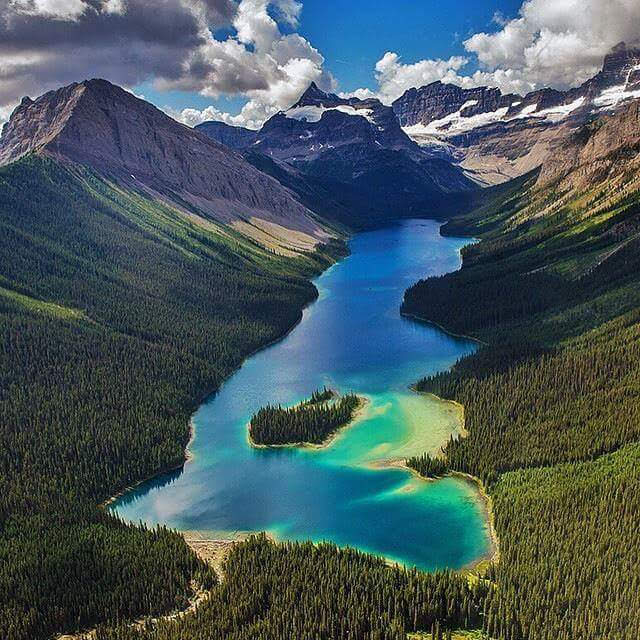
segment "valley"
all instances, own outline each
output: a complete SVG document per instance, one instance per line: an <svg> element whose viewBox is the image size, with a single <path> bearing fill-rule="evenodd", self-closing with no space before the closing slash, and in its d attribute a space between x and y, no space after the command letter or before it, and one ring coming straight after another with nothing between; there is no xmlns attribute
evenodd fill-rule
<svg viewBox="0 0 640 640"><path fill-rule="evenodd" d="M405 469L387 464L428 450L435 454L461 428L458 414L445 403L413 393L408 386L424 372L443 370L476 348L473 342L447 336L437 329L404 319L397 312L405 284L414 280L417 273L450 271L459 265L459 249L465 241L440 237L437 222L408 221L385 229L357 234L350 241L351 254L314 280L320 298L305 310L301 322L281 341L252 356L193 417L194 437L189 446L192 457L178 476L161 477L135 488L110 506L125 521L167 525L182 530L199 530L211 538L233 537L234 532L266 532L278 540L314 540L352 546L412 566L428 569L466 567L490 552L483 504L468 483L450 478L439 484L421 482ZM346 396L351 392L368 400L361 416L324 448L254 448L247 441L247 426L255 412L266 405L295 405L326 385Z"/></svg>
<svg viewBox="0 0 640 640"><path fill-rule="evenodd" d="M471 637L486 640L634 640L640 636L638 546L640 467L640 48L619 43L604 57L599 73L575 87L506 94L493 87L463 87L439 81L408 89L393 101L339 94L312 80L285 109L268 114L257 131L214 121L188 127L131 92L103 79L75 82L18 103L1 132L0 158L0 635L8 640L46 640L91 629L97 640L287 640L291 638L405 640L410 637ZM262 431L251 447L253 418Z"/></svg>

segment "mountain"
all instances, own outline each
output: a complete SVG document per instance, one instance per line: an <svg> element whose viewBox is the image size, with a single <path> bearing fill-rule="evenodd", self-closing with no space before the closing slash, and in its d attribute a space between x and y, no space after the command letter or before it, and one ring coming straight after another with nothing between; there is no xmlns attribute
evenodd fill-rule
<svg viewBox="0 0 640 640"><path fill-rule="evenodd" d="M541 170L513 183L480 192L489 199L480 207L447 222L442 233L481 239L463 249L463 268L442 277L424 279L405 292L404 312L440 324L456 334L476 336L487 344L444 373L417 382L415 389L455 401L464 406L467 435L446 445L443 457L452 469L485 478L494 507L501 560L485 576L494 584L484 605L482 637L506 639L613 638L631 640L640 637L640 601L635 579L640 573L640 543L627 532L636 530L640 521L640 348L640 141L639 100L634 100L578 126L543 162Z"/></svg>
<svg viewBox="0 0 640 640"><path fill-rule="evenodd" d="M438 208L445 194L475 188L474 183L449 161L426 153L402 130L392 108L375 99L342 98L334 94L324 92L313 82L294 105L269 119L257 133L214 123L204 123L196 128L217 141L228 144L234 148L265 156L293 168L316 188L335 194L346 214L337 216L340 221L358 227L372 226L390 218L431 213Z"/></svg>
<svg viewBox="0 0 640 640"><path fill-rule="evenodd" d="M107 82L94 80L66 87L33 101L26 98L14 112L0 139L0 408L1 419L0 457L0 637L6 640L48 640L116 621L153 617L184 608L191 597L216 585L216 575L189 550L183 538L174 532L124 523L102 506L109 497L145 478L172 470L171 479L184 463L194 409L255 351L282 337L302 318L303 309L319 295L311 280L346 251L288 189L231 150L174 121L150 105Z"/></svg>
<svg viewBox="0 0 640 640"><path fill-rule="evenodd" d="M32 153L52 158L64 164L87 167L124 188L143 192L149 197L170 203L186 215L226 225L280 251L307 250L328 239L331 235L311 211L298 202L293 193L265 174L256 169L239 155L200 132L180 124L153 106L105 80L96 79L73 84L46 94L34 101L24 97L5 126L0 141L0 165L6 165Z"/></svg>
<svg viewBox="0 0 640 640"><path fill-rule="evenodd" d="M209 137L224 145L233 149L244 149L251 145L256 141L257 135L257 131L237 126L229 125L220 121L208 121L194 127Z"/></svg>
<svg viewBox="0 0 640 640"><path fill-rule="evenodd" d="M512 94L504 95L496 88L481 87L472 89L463 89L454 85L436 82L418 89L410 89L394 102L392 107L405 133L431 153L445 153L479 183L494 184L525 173L541 164L576 128L600 114L616 109L627 101L640 97L640 47L620 43L605 57L601 72L578 87L563 92L547 88L531 92L523 97Z"/></svg>
<svg viewBox="0 0 640 640"><path fill-rule="evenodd" d="M570 190L590 188L602 182L610 182L620 176L637 174L640 163L640 100L635 100L620 107L613 113L604 115L597 120L586 124L574 131L557 150L553 155L548 157L543 164L536 186L540 188L556 185L561 193Z"/></svg>

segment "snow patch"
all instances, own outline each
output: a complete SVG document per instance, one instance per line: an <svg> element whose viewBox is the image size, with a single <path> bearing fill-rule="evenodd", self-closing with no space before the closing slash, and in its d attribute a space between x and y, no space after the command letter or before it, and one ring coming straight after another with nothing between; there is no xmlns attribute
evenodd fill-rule
<svg viewBox="0 0 640 640"><path fill-rule="evenodd" d="M626 85L620 85L611 87L602 91L600 95L594 99L594 105L603 110L610 109L616 106L624 100L638 98L640 97L640 90L630 91L626 90Z"/></svg>
<svg viewBox="0 0 640 640"><path fill-rule="evenodd" d="M583 96L571 103L547 108L535 113L535 117L542 117L546 120L555 123L565 119L569 114L582 106L586 100Z"/></svg>
<svg viewBox="0 0 640 640"><path fill-rule="evenodd" d="M373 123L375 122L372 116L373 112L371 109L356 109L350 105L340 105L333 107L325 107L322 105L311 105L291 108L284 112L286 117L311 123L317 123L325 112L335 110L353 116L360 116L364 117L369 121Z"/></svg>
<svg viewBox="0 0 640 640"><path fill-rule="evenodd" d="M532 114L537 110L538 106L537 104L531 104L533 105L528 105L522 109L520 113L513 117L513 119L520 119L528 117Z"/></svg>
<svg viewBox="0 0 640 640"><path fill-rule="evenodd" d="M420 144L419 139L424 140L430 136L453 136L495 122L502 120L508 111L508 107L501 108L491 112L482 113L467 117L461 116L461 111L470 106L478 102L473 100L464 104L458 111L448 115L443 118L433 121L426 125L420 123L407 127L403 127L404 132L411 138Z"/></svg>
<svg viewBox="0 0 640 640"><path fill-rule="evenodd" d="M538 104L527 105L520 113L510 118L505 117L510 107L503 107L491 112L487 112L465 117L460 113L465 109L478 103L475 99L465 103L458 111L438 120L433 121L426 125L419 123L411 126L403 127L403 131L415 142L421 146L446 145L446 138L466 132L492 123L534 117L551 122L556 123L564 119L572 112L582 106L585 100L581 97L572 103L549 108L536 112ZM518 102L510 106L516 106L522 102Z"/></svg>

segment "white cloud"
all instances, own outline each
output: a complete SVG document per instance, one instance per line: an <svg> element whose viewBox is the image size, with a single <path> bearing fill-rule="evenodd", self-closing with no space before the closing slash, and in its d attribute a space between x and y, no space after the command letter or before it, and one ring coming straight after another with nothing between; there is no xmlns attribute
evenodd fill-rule
<svg viewBox="0 0 640 640"><path fill-rule="evenodd" d="M512 76L525 79L536 87L549 86L564 88L578 84L594 74L600 66L603 56L619 41L634 42L640 35L640 2L634 0L526 0L521 7L518 17L503 23L501 29L495 33L477 33L464 42L465 48L471 53L476 54L485 71L490 73L498 71L511 71Z"/></svg>
<svg viewBox="0 0 640 640"><path fill-rule="evenodd" d="M102 7L102 11L108 14L114 14L123 15L126 11L126 7L125 0L104 0Z"/></svg>
<svg viewBox="0 0 640 640"><path fill-rule="evenodd" d="M85 12L87 8L87 4L82 0L9 0L9 7L13 9L19 14L35 16L41 16L59 20L75 20Z"/></svg>
<svg viewBox="0 0 640 640"><path fill-rule="evenodd" d="M360 88L356 90L351 92L338 92L339 97L344 99L355 98L362 100L373 98L377 98L377 94L371 90L367 88Z"/></svg>
<svg viewBox="0 0 640 640"><path fill-rule="evenodd" d="M401 95L407 88L423 86L437 80L454 81L458 76L456 72L468 63L468 59L461 56L455 56L445 60L438 59L434 60L424 60L411 64L403 64L396 52L386 52L382 58L376 63L375 70L376 79L379 87L378 94L383 102L388 103Z"/></svg>
<svg viewBox="0 0 640 640"><path fill-rule="evenodd" d="M230 37L221 42L210 36L190 62L191 68L202 70L201 76L191 73L177 82L162 82L161 87L197 90L204 95L216 98L222 95L244 95L249 99L238 115L230 115L211 106L202 110L186 109L179 114L179 120L191 125L210 119L214 119L250 128L259 128L263 122L278 111L290 107L313 80L327 90L335 90L335 79L323 69L324 57L308 41L297 33L283 34L278 23L269 13L270 5L276 9L276 15L291 26L296 26L301 4L291 0L281 0L271 3L266 0L241 0L232 22L238 37Z"/></svg>
<svg viewBox="0 0 640 640"><path fill-rule="evenodd" d="M203 122L212 120L225 122L227 124L235 126L246 126L246 120L240 115L233 116L218 109L213 106L209 106L201 110L191 108L187 108L180 111L169 109L164 110L172 117L191 127L194 127ZM249 128L259 128L257 125Z"/></svg>
<svg viewBox="0 0 640 640"><path fill-rule="evenodd" d="M0 0L0 107L15 103L25 92L32 95L85 77L102 76L129 87L152 79L159 90L174 89L197 92L216 100L221 95L245 97L247 101L239 114L230 116L212 106L202 110L186 109L177 115L187 123L209 118L255 128L273 114L292 105L312 80L327 90L336 91L336 81L324 67L324 56L296 31L303 5L299 0ZM498 86L505 92L523 93L545 86L564 88L577 84L597 72L605 53L619 41L635 42L640 34L640 1L629 0L524 0L517 17L510 19L497 12L493 19L494 31L473 34L464 43L467 55L405 63L395 51L385 52L374 68L375 86L341 94L361 98L378 97L388 104L408 89L439 80L469 87L483 85ZM233 26L235 34L218 41L211 33L220 25ZM472 73L464 72L475 61L479 69Z"/></svg>
<svg viewBox="0 0 640 640"><path fill-rule="evenodd" d="M16 105L9 105L5 106L0 106L0 133L4 124L9 118L12 112Z"/></svg>
<svg viewBox="0 0 640 640"><path fill-rule="evenodd" d="M376 63L377 96L388 104L409 88L422 86L436 80L453 83L468 88L483 85L496 86L506 93L523 93L547 86L564 89L577 85L595 74L600 68L604 55L616 44L622 41L633 44L640 36L640 1L631 0L524 0L517 17L509 20L500 13L494 14L493 22L500 28L492 33L476 33L463 42L471 60L475 56L480 68L472 74L461 73L467 61L466 57L453 57L448 60L428 59L409 64L403 63L397 53L388 52ZM360 89L352 94L370 90Z"/></svg>

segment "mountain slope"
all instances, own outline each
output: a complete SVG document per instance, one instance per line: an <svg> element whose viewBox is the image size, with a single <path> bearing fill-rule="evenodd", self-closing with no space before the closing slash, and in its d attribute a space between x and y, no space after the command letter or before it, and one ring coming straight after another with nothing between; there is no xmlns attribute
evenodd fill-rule
<svg viewBox="0 0 640 640"><path fill-rule="evenodd" d="M304 190L319 189L332 193L343 211L335 210L332 217L347 225L358 228L378 225L393 218L434 214L446 194L473 189L475 185L447 160L427 154L403 132L392 109L376 100L345 99L322 91L313 82L295 105L271 117L257 133L214 123L204 123L196 128L218 140L252 155L261 154L273 160L293 167L297 173L307 177L308 185Z"/></svg>
<svg viewBox="0 0 640 640"><path fill-rule="evenodd" d="M405 132L431 153L446 154L478 182L489 184L502 182L536 168L579 126L605 112L616 109L627 101L640 97L640 46L630 46L620 43L605 57L601 71L578 87L565 91L546 89L534 91L522 97L513 94L503 95L498 89L484 87L465 89L453 85L436 82L419 89L410 89L393 103L393 108Z"/></svg>
<svg viewBox="0 0 640 640"><path fill-rule="evenodd" d="M249 353L288 332L317 293L307 279L333 262L332 254L319 252L294 258L280 257L221 224L185 217L182 211L140 192L136 193L77 166L68 167L42 154L32 154L0 169L0 411L3 427L0 431L0 626L6 640L33 640L107 621L135 618L183 607L195 584L206 588L216 581L211 571L191 554L180 536L162 530L152 531L121 523L96 505L125 487L157 472L183 465L192 409L230 374Z"/></svg>
<svg viewBox="0 0 640 640"><path fill-rule="evenodd" d="M257 170L235 153L206 136L175 121L151 105L105 80L90 80L47 93L33 102L26 97L13 113L0 138L0 165L7 164L33 152L65 162L85 166L126 188L144 192L161 201L167 201L185 211L185 215L195 215L227 224L264 243L267 236L273 238L276 249L308 250L331 235L311 212L275 180Z"/></svg>
<svg viewBox="0 0 640 640"><path fill-rule="evenodd" d="M486 573L491 590L484 606L483 629L489 637L501 640L550 640L580 638L632 640L640 635L639 540L627 533L640 527L640 349L640 186L637 169L640 158L638 107L638 100L579 128L520 189L504 191L478 209L450 221L443 232L457 235L465 233L483 240L464 249L462 269L456 273L419 282L405 293L404 311L438 323L455 332L477 336L487 343L474 355L459 362L452 371L419 381L417 388L464 404L468 437L449 443L445 450L448 468L482 477L493 500L496 528L500 541L500 562Z"/></svg>

